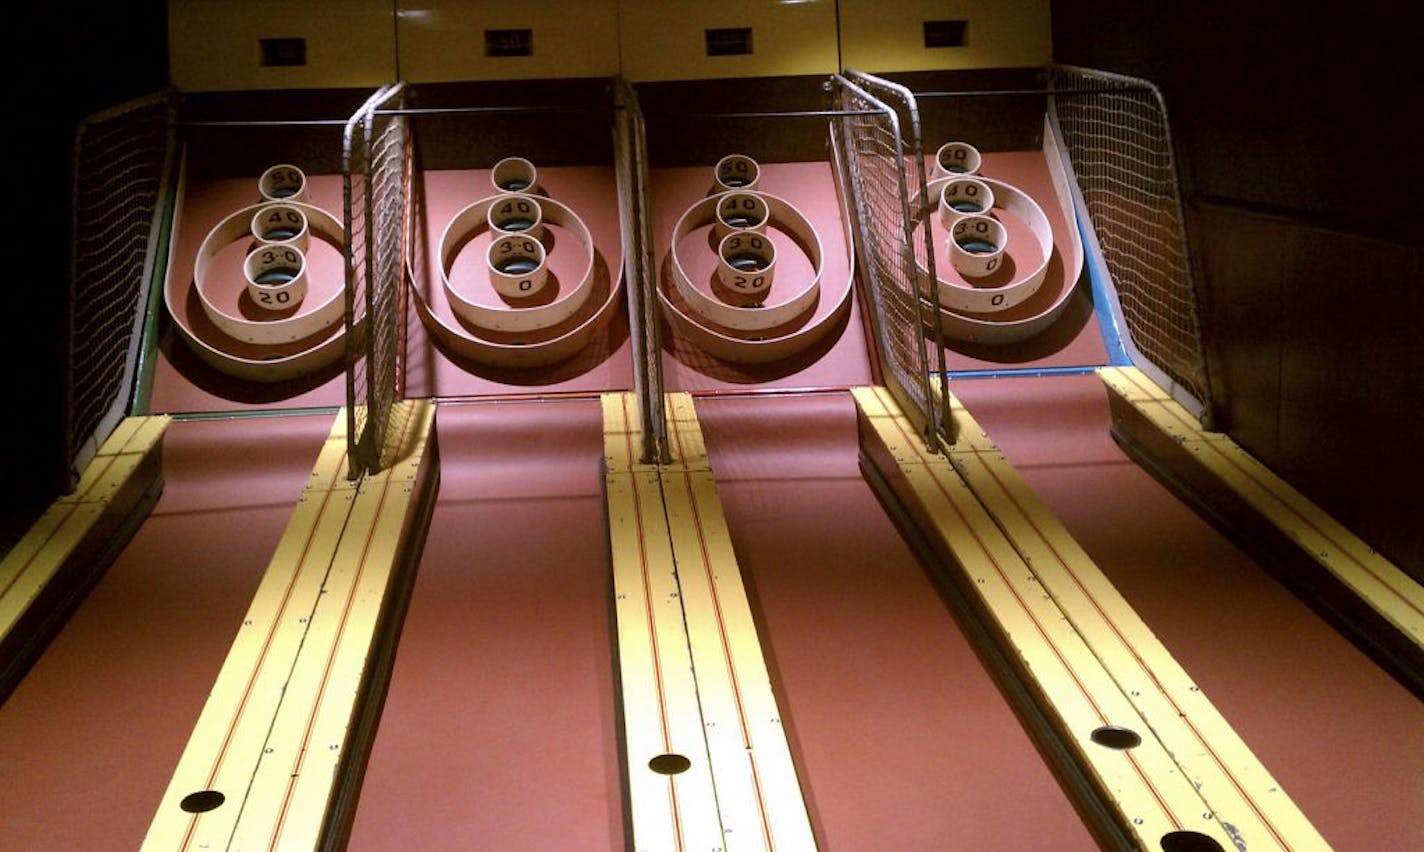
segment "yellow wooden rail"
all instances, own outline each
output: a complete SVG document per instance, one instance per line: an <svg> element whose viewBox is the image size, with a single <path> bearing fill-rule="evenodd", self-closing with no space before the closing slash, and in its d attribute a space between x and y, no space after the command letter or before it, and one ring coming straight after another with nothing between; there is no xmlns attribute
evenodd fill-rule
<svg viewBox="0 0 1424 852"><path fill-rule="evenodd" d="M1257 848L1323 848L1317 836L1283 795L1260 785L1270 779L1243 747L1224 752L1204 738L1230 730L1210 706L1087 558L1010 470L979 427L955 404L957 442L948 455L932 455L884 388L858 388L853 392L859 409L863 452L940 555L961 572L958 584L1004 638L1019 673L1083 771L1113 811L1118 827L1144 848L1161 848L1165 837L1182 832L1201 834L1229 850L1241 839ZM1243 803L1240 784L1249 784L1260 796ZM1273 840L1273 830L1290 834L1286 841ZM1263 821L1257 807L1273 809Z"/></svg>
<svg viewBox="0 0 1424 852"><path fill-rule="evenodd" d="M404 594L420 548L438 476L434 435L435 403L421 400L401 403L394 435L402 448L397 463L356 483L347 479L345 413L340 411L151 824L143 848L152 850L226 848L312 849L344 831L350 815L349 787L363 766L375 706L379 705L389 661L389 647L403 614Z"/></svg>
<svg viewBox="0 0 1424 852"><path fill-rule="evenodd" d="M45 616L33 610L55 583L78 583L78 574L90 574L102 551L145 500L155 497L161 481L161 442L171 419L165 416L129 417L121 421L87 466L74 492L55 501L0 562L0 648L6 649L5 659L0 659L0 670L10 663L9 652L28 642L37 618Z"/></svg>
<svg viewBox="0 0 1424 852"><path fill-rule="evenodd" d="M1167 438L1157 444L1178 449L1180 458L1162 460L1169 465L1183 460L1194 466L1188 475L1200 482L1202 477L1230 491L1388 624L1412 647L1417 658L1424 653L1424 586L1399 569L1250 455L1225 434L1205 431L1193 416L1137 368L1099 368L1099 372L1113 399L1115 416L1120 418L1125 406Z"/></svg>
<svg viewBox="0 0 1424 852"><path fill-rule="evenodd" d="M1166 747L1221 820L1253 848L1323 849L1325 842L1279 784L1101 570L990 441L989 437L958 400L951 397L951 411L959 440L948 451L952 464L996 521L1042 584L1142 716L1145 724Z"/></svg>
<svg viewBox="0 0 1424 852"><path fill-rule="evenodd" d="M631 393L604 395L605 464L618 626L620 673L634 843L637 849L815 849L816 842L719 499L691 396L671 393L667 403L671 464L659 466L638 463L637 400Z"/></svg>

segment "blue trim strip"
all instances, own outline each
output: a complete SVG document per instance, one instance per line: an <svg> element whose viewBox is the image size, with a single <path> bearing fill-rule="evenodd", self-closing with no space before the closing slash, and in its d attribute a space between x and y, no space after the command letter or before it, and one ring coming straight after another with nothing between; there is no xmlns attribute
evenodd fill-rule
<svg viewBox="0 0 1424 852"><path fill-rule="evenodd" d="M1111 366L1129 366L1133 364L1123 340L1111 307L1111 280L1102 257L1098 254L1087 250L1090 243L1083 221L1084 211L1075 208L1075 219L1085 250L1085 262L1089 275L1095 312Z"/></svg>
<svg viewBox="0 0 1424 852"><path fill-rule="evenodd" d="M951 380L964 379L994 378L1035 377L1066 376L1091 374L1097 370L1100 365L1086 365L1084 366L1035 367L954 371L946 373Z"/></svg>

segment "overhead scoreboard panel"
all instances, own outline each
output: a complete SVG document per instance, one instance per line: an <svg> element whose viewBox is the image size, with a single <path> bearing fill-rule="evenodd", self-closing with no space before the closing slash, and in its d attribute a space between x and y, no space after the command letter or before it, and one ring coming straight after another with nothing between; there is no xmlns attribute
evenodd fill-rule
<svg viewBox="0 0 1424 852"><path fill-rule="evenodd" d="M375 87L396 80L395 30L389 0L333 0L321 3L291 3L266 0L197 0L190 2L169 4L170 77L174 85L185 91L238 91L275 89Z"/></svg>
<svg viewBox="0 0 1424 852"><path fill-rule="evenodd" d="M1052 62L1050 0L904 0L889 7L878 0L839 0L841 64L845 67L874 73L911 71L1044 66Z"/></svg>
<svg viewBox="0 0 1424 852"><path fill-rule="evenodd" d="M199 0L169 5L170 71L174 85L186 91L372 87L399 79L421 82L605 77L620 73L632 82L829 74L846 67L873 72L1040 66L1051 62L1050 0L906 0L889 13L875 0L808 0L773 2L762 0L532 0L517 4L487 0L440 0L418 4L357 0L296 4L257 0Z"/></svg>
<svg viewBox="0 0 1424 852"><path fill-rule="evenodd" d="M618 0L528 0L519 4L495 0L438 0L417 4L401 4L396 12L400 78L413 83L498 80L608 77L619 72L618 31Z"/></svg>
<svg viewBox="0 0 1424 852"><path fill-rule="evenodd" d="M835 3L824 0L794 3L769 3L764 0L724 0L712 4L698 0L621 0L619 9L622 75L633 82L768 76L831 74L838 70Z"/></svg>

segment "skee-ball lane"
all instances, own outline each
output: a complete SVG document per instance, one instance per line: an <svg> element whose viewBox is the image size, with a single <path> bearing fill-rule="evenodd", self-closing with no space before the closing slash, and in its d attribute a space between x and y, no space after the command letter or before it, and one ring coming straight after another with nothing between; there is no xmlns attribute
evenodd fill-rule
<svg viewBox="0 0 1424 852"><path fill-rule="evenodd" d="M0 849L138 848L256 589L330 429L333 414L171 423L163 447L164 490L151 514L0 710Z"/></svg>
<svg viewBox="0 0 1424 852"><path fill-rule="evenodd" d="M962 380L951 383L955 395L1209 698L1319 831L1336 848L1402 849L1424 847L1424 822L1417 817L1424 804L1424 705L1277 581L1264 568L1180 501L1113 443L1106 391L1097 375Z"/></svg>
<svg viewBox="0 0 1424 852"><path fill-rule="evenodd" d="M1093 838L926 573L860 471L855 406L849 393L699 398L697 408L734 545L749 590L812 819L824 849L1096 849Z"/></svg>

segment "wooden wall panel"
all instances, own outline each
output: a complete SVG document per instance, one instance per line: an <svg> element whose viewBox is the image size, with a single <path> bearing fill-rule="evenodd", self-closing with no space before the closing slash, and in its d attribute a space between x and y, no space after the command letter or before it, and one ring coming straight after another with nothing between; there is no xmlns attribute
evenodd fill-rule
<svg viewBox="0 0 1424 852"><path fill-rule="evenodd" d="M1424 309L1424 250L1352 235L1223 205L1200 205L1193 209L1212 306L1204 328L1221 355L1214 365L1225 382L1227 424L1232 437L1405 570L1424 580L1424 531L1417 522L1417 481L1424 477L1424 421L1418 416L1420 345L1415 319Z"/></svg>

